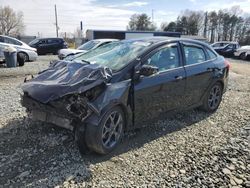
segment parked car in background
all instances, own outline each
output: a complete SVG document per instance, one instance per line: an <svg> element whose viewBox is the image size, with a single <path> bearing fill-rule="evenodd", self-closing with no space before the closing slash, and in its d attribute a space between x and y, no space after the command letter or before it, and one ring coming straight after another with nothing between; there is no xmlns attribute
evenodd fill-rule
<svg viewBox="0 0 250 188"><path fill-rule="evenodd" d="M76 49L63 49L59 50L58 54L58 58L61 59L63 59L68 56L74 55L79 53L83 53L88 51L92 49L94 49L109 43L111 42L118 41L117 39L95 39L97 40L92 40L85 43L80 46Z"/></svg>
<svg viewBox="0 0 250 188"><path fill-rule="evenodd" d="M12 37L11 37L0 35L0 42L1 48L5 48L6 47L11 46L15 48L16 48L18 55L22 57L26 61L34 61L36 60L38 55L37 54L36 49L31 47L25 43Z"/></svg>
<svg viewBox="0 0 250 188"><path fill-rule="evenodd" d="M234 56L234 51L235 53L237 49L240 48L240 44L239 46L238 42L231 42L225 46L221 48L215 48L214 50L219 54L226 57L230 57Z"/></svg>
<svg viewBox="0 0 250 188"><path fill-rule="evenodd" d="M68 48L68 44L65 42L63 38L39 38L34 40L29 43L30 46L36 48L39 55L45 55L51 53L55 55L57 55L59 50L62 49Z"/></svg>
<svg viewBox="0 0 250 188"><path fill-rule="evenodd" d="M178 111L198 107L208 112L215 112L219 106L227 87L229 71L229 64L223 57L218 55L209 45L198 41L178 38L158 37L151 38L126 40L108 44L80 55L71 62L57 61L50 65L49 69L42 72L35 78L23 84L22 88L24 93L22 97L22 104L33 119L53 123L59 126L75 131L75 138L80 150L84 152L87 148L101 154L106 154L114 150L121 140L125 131L141 127L152 122L160 116L169 112Z"/></svg>
<svg viewBox="0 0 250 188"><path fill-rule="evenodd" d="M4 54L4 50L3 52L4 48L0 43L0 64L4 63L5 59Z"/></svg>
<svg viewBox="0 0 250 188"><path fill-rule="evenodd" d="M243 46L239 48L234 52L234 56L237 57L238 57L243 60L250 59L250 45L246 45L248 46Z"/></svg>
<svg viewBox="0 0 250 188"><path fill-rule="evenodd" d="M212 44L211 43L211 47L214 49L220 49L225 47L227 45L231 43L228 41L218 41L220 42L216 42Z"/></svg>

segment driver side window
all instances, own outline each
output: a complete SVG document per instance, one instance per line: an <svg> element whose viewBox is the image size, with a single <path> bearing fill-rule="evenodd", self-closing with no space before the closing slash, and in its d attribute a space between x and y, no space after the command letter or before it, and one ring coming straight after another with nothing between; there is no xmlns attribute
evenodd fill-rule
<svg viewBox="0 0 250 188"><path fill-rule="evenodd" d="M161 49L154 54L147 60L146 64L149 65L153 66L158 67L159 71L164 71L170 69L176 68L179 67L179 59L178 48L177 44L171 44L167 46L166 47Z"/></svg>

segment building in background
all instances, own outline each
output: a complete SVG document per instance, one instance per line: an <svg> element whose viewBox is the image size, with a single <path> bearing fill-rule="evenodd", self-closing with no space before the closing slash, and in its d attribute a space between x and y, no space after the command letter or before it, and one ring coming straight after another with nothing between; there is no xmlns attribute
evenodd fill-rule
<svg viewBox="0 0 250 188"><path fill-rule="evenodd" d="M125 31L107 30L87 30L86 33L86 38L87 40L100 39L107 38L123 40L124 39L129 39L146 37L159 36L178 37L182 36L180 32L167 32L149 31Z"/></svg>

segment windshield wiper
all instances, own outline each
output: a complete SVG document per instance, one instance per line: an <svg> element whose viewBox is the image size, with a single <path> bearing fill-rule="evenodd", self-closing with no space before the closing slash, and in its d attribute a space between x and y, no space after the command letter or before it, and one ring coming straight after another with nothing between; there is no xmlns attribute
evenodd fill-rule
<svg viewBox="0 0 250 188"><path fill-rule="evenodd" d="M92 64L90 62L82 59L81 61L88 64Z"/></svg>

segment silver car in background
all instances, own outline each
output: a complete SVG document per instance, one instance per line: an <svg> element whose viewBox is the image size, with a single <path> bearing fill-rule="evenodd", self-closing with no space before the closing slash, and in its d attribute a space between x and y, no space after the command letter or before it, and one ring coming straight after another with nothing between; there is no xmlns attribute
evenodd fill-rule
<svg viewBox="0 0 250 188"><path fill-rule="evenodd" d="M3 49L6 47L11 46L15 48L16 48L18 54L23 57L25 61L35 61L37 59L38 55L35 48L30 47L30 46L23 42L14 38L8 36L0 35L0 48Z"/></svg>
<svg viewBox="0 0 250 188"><path fill-rule="evenodd" d="M239 58L243 60L250 59L250 45L245 45L247 46L242 46L235 51L237 52L234 52L234 56Z"/></svg>
<svg viewBox="0 0 250 188"><path fill-rule="evenodd" d="M69 49L63 49L59 50L58 54L58 58L62 60L63 59L68 56L75 55L79 53L83 53L88 51L99 47L109 43L111 42L118 41L117 39L95 39L97 40L92 40L85 43L80 46L76 49L72 49L68 48Z"/></svg>

